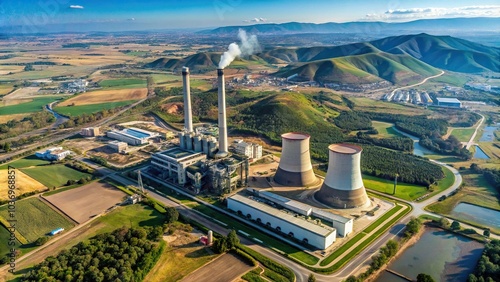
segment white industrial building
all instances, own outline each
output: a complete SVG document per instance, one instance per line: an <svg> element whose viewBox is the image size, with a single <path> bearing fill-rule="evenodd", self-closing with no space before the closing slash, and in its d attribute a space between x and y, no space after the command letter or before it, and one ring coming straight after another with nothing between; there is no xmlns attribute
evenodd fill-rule
<svg viewBox="0 0 500 282"><path fill-rule="evenodd" d="M119 131L113 130L106 133L107 137L121 141L125 142L130 145L140 145L147 144L150 138L158 136L159 134L136 128L129 128Z"/></svg>
<svg viewBox="0 0 500 282"><path fill-rule="evenodd" d="M39 151L35 153L36 157L43 159L50 160L61 160L65 158L67 156L71 154L71 151L67 150L65 150L61 147L54 147L48 149L44 151Z"/></svg>
<svg viewBox="0 0 500 282"><path fill-rule="evenodd" d="M229 209L242 214L248 218L252 219L291 237L295 238L320 249L326 249L336 241L336 229L316 224L299 217L294 216L285 212L265 204L237 194L227 198L227 206Z"/></svg>
<svg viewBox="0 0 500 282"><path fill-rule="evenodd" d="M462 106L462 102L455 98L436 98L437 100L437 104L438 106L449 107L454 107L461 108Z"/></svg>
<svg viewBox="0 0 500 282"><path fill-rule="evenodd" d="M262 146L257 144L242 142L244 141L236 143L235 148L236 153L247 156L251 159L258 159L262 157Z"/></svg>
<svg viewBox="0 0 500 282"><path fill-rule="evenodd" d="M87 128L82 128L81 133L79 133L83 136L88 137L94 137L99 135L99 127L89 127Z"/></svg>
<svg viewBox="0 0 500 282"><path fill-rule="evenodd" d="M107 146L114 150L115 151L119 153L125 153L128 148L128 144L124 142L121 142L116 140L108 143Z"/></svg>
<svg viewBox="0 0 500 282"><path fill-rule="evenodd" d="M151 161L151 165L155 168L161 172L160 178L165 179L171 179L181 185L185 184L187 180L186 171L187 167L198 163L206 159L207 156L201 152L197 153L189 152L182 150L178 148L174 148L165 151L153 154Z"/></svg>
<svg viewBox="0 0 500 282"><path fill-rule="evenodd" d="M344 217L318 208L315 208L309 205L266 191L258 191L248 187L248 191L255 194L259 197L269 201L282 207L285 209L295 212L301 215L308 216L313 216L332 223L332 227L336 229L338 234L343 237L347 236L348 234L352 233L353 229L353 219Z"/></svg>

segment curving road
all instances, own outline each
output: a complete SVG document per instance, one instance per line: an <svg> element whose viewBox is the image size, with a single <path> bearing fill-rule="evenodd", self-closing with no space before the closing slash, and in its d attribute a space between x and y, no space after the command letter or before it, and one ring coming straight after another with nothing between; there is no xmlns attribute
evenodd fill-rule
<svg viewBox="0 0 500 282"><path fill-rule="evenodd" d="M401 87L394 89L391 93L391 95L394 95L396 91L400 90L417 86L421 85L425 83L430 79L432 79L440 76L444 74L446 72L442 71L440 72L442 73L432 76L428 77L422 80L422 81L415 84Z"/></svg>

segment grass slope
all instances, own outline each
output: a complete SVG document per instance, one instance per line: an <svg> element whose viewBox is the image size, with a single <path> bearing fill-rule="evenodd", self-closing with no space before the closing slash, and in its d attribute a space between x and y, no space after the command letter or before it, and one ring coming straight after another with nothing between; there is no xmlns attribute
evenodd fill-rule
<svg viewBox="0 0 500 282"><path fill-rule="evenodd" d="M8 115L24 113L28 113L42 111L45 105L46 105L59 99L61 97L55 96L51 96L49 97L42 97L34 98L33 101L15 105L7 106L0 106L0 115Z"/></svg>
<svg viewBox="0 0 500 282"><path fill-rule="evenodd" d="M415 200L417 198L427 193L427 187L412 184L398 183L397 185L395 197L409 201ZM363 175L363 181L366 188L372 189L389 195L393 195L394 185L394 181L390 180L383 179L368 175Z"/></svg>
<svg viewBox="0 0 500 282"><path fill-rule="evenodd" d="M16 202L16 211L15 215L17 220L17 229L29 242L33 242L40 237L48 234L52 230L61 227L67 230L74 226L70 221L36 197L21 200ZM7 206L2 206L0 209L0 215L4 218L8 218L8 213Z"/></svg>
<svg viewBox="0 0 500 282"><path fill-rule="evenodd" d="M26 167L42 165L45 165L51 163L48 161L37 158L35 155L31 155L24 158L16 160L7 164L0 165L0 169L7 169L9 165L10 166L11 166L18 169Z"/></svg>
<svg viewBox="0 0 500 282"><path fill-rule="evenodd" d="M470 139L475 130L474 128L470 128L466 129L453 129L451 135L455 136L459 141L464 142L468 142Z"/></svg>
<svg viewBox="0 0 500 282"><path fill-rule="evenodd" d="M24 173L48 187L58 187L66 184L68 180L78 180L84 177L90 176L90 174L84 173L78 171L61 164L56 164L58 165L41 166L25 168L21 169L23 173Z"/></svg>
<svg viewBox="0 0 500 282"><path fill-rule="evenodd" d="M87 105L77 106L55 107L55 111L61 114L68 116L78 116L84 114L89 114L101 111L124 106L129 105L137 101L135 100L130 100L126 101L107 103L91 104Z"/></svg>

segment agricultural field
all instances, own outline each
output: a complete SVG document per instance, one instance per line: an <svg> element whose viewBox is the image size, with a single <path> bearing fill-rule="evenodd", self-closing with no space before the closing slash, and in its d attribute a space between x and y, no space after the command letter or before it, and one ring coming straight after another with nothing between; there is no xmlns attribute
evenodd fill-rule
<svg viewBox="0 0 500 282"><path fill-rule="evenodd" d="M70 116L78 116L84 114L90 114L98 112L103 110L107 110L128 105L129 105L137 101L135 100L129 100L127 101L123 101L117 102L93 104L78 106L68 106L64 107L60 106L55 108L54 110L59 113L63 115Z"/></svg>
<svg viewBox="0 0 500 282"><path fill-rule="evenodd" d="M104 80L100 82L99 83L100 86L104 88L120 89L129 88L144 88L148 85L147 84L145 79L135 78L126 78L122 79L114 79Z"/></svg>
<svg viewBox="0 0 500 282"><path fill-rule="evenodd" d="M11 245L10 247L8 244L10 236L10 233L4 226L0 225L0 257L3 257L10 252Z"/></svg>
<svg viewBox="0 0 500 282"><path fill-rule="evenodd" d="M9 165L10 166L18 169L32 166L45 165L50 164L50 162L48 161L37 158L35 155L30 155L30 156L7 163L9 164L4 164L0 166L0 169L7 169Z"/></svg>
<svg viewBox="0 0 500 282"><path fill-rule="evenodd" d="M113 206L122 202L125 194L110 184L99 182L92 182L92 183L76 188L46 196L46 199L55 206L56 206L78 223L82 223L88 220L93 216L101 213Z"/></svg>
<svg viewBox="0 0 500 282"><path fill-rule="evenodd" d="M238 277L242 275L253 268L241 260L235 255L230 253L226 253L213 261L203 266L202 268L198 269L183 279L183 281L203 281L207 277L211 277L211 281L232 281ZM220 270L214 273L213 269L217 269Z"/></svg>
<svg viewBox="0 0 500 282"><path fill-rule="evenodd" d="M426 187L413 184L401 183L397 183L396 193L394 196L408 201L412 201L416 199L421 196L425 195L428 191ZM392 180L383 179L368 175L363 175L363 181L366 188L381 192L389 195L393 195L394 185L394 181Z"/></svg>
<svg viewBox="0 0 500 282"><path fill-rule="evenodd" d="M22 168L21 171L44 185L49 188L62 186L66 184L68 180L78 180L85 177L89 177L92 175L85 173L81 172L68 167L62 164L55 164L57 165L39 166Z"/></svg>
<svg viewBox="0 0 500 282"><path fill-rule="evenodd" d="M73 228L74 224L49 206L40 199L36 197L33 197L21 200L16 202L16 209L17 229L22 236L29 242L33 242L40 237L45 236L52 230L61 227L67 230ZM7 205L5 205L0 207L0 216L4 218L4 219L8 217Z"/></svg>
<svg viewBox="0 0 500 282"><path fill-rule="evenodd" d="M130 89L108 90L102 90L94 91L83 93L62 102L57 105L58 109L62 107L69 106L78 106L94 104L110 103L127 101L134 100L139 100L147 97L147 88L142 88L140 89Z"/></svg>
<svg viewBox="0 0 500 282"><path fill-rule="evenodd" d="M172 235L166 236L163 238L169 243L160 257L157 263L145 278L144 281L159 282L179 281L184 277L212 260L218 256L209 251L203 246L199 244L199 234L195 235L186 231L178 230ZM221 280L209 279L213 281L231 281L231 279ZM211 268L212 274L206 277L212 277L214 268ZM185 281L204 281L202 280L190 280L186 279Z"/></svg>
<svg viewBox="0 0 500 282"><path fill-rule="evenodd" d="M11 92L14 88L12 84L0 84L0 96L2 96L6 95Z"/></svg>
<svg viewBox="0 0 500 282"><path fill-rule="evenodd" d="M390 138L392 137L403 136L400 134L393 128L394 124L385 122L376 121L372 121L372 124L374 128L378 131L378 135L373 135L371 136L382 138Z"/></svg>
<svg viewBox="0 0 500 282"><path fill-rule="evenodd" d="M24 70L24 66L8 65L0 65L0 75L4 76L15 73L21 72Z"/></svg>
<svg viewBox="0 0 500 282"><path fill-rule="evenodd" d="M476 129L472 128L459 129L456 128L452 130L451 135L455 136L459 141L464 142L468 142Z"/></svg>
<svg viewBox="0 0 500 282"><path fill-rule="evenodd" d="M16 197L26 193L34 191L42 191L48 189L44 185L25 174L19 170L15 170L15 175ZM0 200L8 200L8 169L0 169Z"/></svg>
<svg viewBox="0 0 500 282"><path fill-rule="evenodd" d="M26 102L19 104L7 106L0 105L0 115L9 115L35 112L42 111L45 106L50 103L56 101L63 96L59 96L53 95L55 96L39 97L33 98L32 101L26 100Z"/></svg>
<svg viewBox="0 0 500 282"><path fill-rule="evenodd" d="M0 124L2 124L6 123L11 120L21 121L19 120L23 120L22 119L30 114L26 113L25 114L21 114L5 115L0 115Z"/></svg>

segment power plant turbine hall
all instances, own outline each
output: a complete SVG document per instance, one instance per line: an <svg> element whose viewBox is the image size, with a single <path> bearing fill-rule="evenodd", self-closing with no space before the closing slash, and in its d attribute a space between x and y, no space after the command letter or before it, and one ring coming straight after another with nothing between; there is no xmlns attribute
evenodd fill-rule
<svg viewBox="0 0 500 282"><path fill-rule="evenodd" d="M349 208L362 207L370 203L366 193L362 179L360 164L362 148L358 146L349 144L333 144L329 146L329 163L326 177L320 190L315 195L316 199L323 203L336 208Z"/></svg>
<svg viewBox="0 0 500 282"><path fill-rule="evenodd" d="M187 67L183 67L182 70L183 84L183 88L184 110L184 126L187 132L193 132L192 113L191 106L190 87L189 72L189 68Z"/></svg>
<svg viewBox="0 0 500 282"><path fill-rule="evenodd" d="M279 165L276 173L274 177L274 181L279 184L286 186L302 187L314 184L317 180L312 167L309 149L309 144L310 136L302 133L286 133L281 135L282 139L282 153Z"/></svg>

